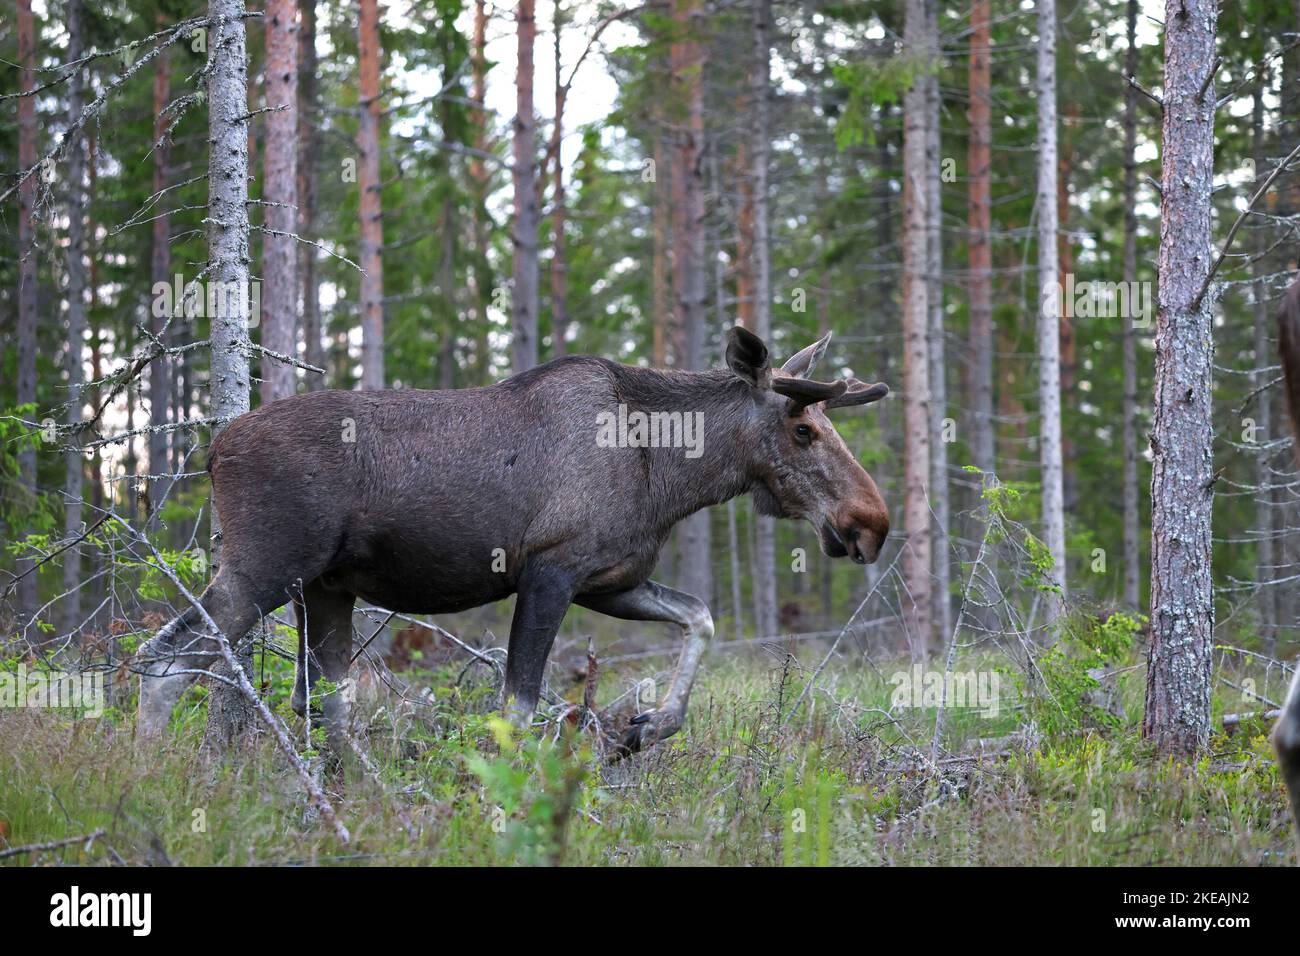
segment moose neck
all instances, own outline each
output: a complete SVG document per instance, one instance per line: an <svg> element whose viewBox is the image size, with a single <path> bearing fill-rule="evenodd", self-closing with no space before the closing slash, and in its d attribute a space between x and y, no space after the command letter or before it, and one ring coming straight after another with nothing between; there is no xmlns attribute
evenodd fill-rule
<svg viewBox="0 0 1300 956"><path fill-rule="evenodd" d="M692 513L749 492L755 483L751 459L756 443L753 433L752 400L748 386L726 371L692 372L669 372L641 369L626 369L630 374L620 382L620 390L626 401L630 423L636 411L647 417L634 420L650 428L657 421L660 440L667 434L685 440L660 443L659 447L646 447L650 505L662 533Z"/></svg>

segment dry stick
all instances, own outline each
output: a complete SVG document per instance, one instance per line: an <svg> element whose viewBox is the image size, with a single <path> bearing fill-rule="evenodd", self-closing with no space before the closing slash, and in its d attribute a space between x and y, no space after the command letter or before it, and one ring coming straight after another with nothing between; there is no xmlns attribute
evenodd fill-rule
<svg viewBox="0 0 1300 956"><path fill-rule="evenodd" d="M844 636L879 588L881 583L889 578L902 553L901 548L888 568L879 577L842 628L823 658L816 667L781 723L781 727L786 726L794 716L818 679L821 673L837 649Z"/></svg>
<svg viewBox="0 0 1300 956"><path fill-rule="evenodd" d="M1226 685L1251 698L1271 708L1280 710L1281 705L1269 698L1241 686L1224 676L1220 675L1219 680Z"/></svg>
<svg viewBox="0 0 1300 956"><path fill-rule="evenodd" d="M1281 709L1264 711L1248 712L1236 714L1225 714L1222 719L1224 727L1236 726L1240 723L1248 720L1255 719L1274 720L1281 716Z"/></svg>
<svg viewBox="0 0 1300 956"><path fill-rule="evenodd" d="M107 520L107 516L104 516L83 531L78 536L47 555L20 574L13 576L11 581L7 584L3 593L0 597L8 598L17 583L30 574L36 571L44 564L65 551L75 546L87 538Z"/></svg>
<svg viewBox="0 0 1300 956"><path fill-rule="evenodd" d="M1146 97L1160 109L1163 111L1164 107L1164 102L1160 97L1140 84L1134 76L1126 76L1125 78L1129 86L1130 86Z"/></svg>
<svg viewBox="0 0 1300 956"><path fill-rule="evenodd" d="M303 362L291 356L268 349L258 344L249 343L247 347L249 351L259 353L282 363L323 375L327 373L325 369Z"/></svg>
<svg viewBox="0 0 1300 956"><path fill-rule="evenodd" d="M1297 145L1284 160L1276 166L1262 185L1252 197L1247 207L1236 220L1230 230L1221 251L1213 264L1192 304L1192 312L1198 309L1210 285L1213 278L1226 256L1235 238L1236 234L1259 200L1268 190L1283 170L1287 168L1300 152L1300 144Z"/></svg>
<svg viewBox="0 0 1300 956"><path fill-rule="evenodd" d="M1300 40L1295 40L1290 43L1272 52L1256 63L1252 64L1245 76L1227 93L1217 99L1215 106L1216 110L1222 107L1232 100L1244 87L1256 79L1261 68L1265 66L1271 61L1282 56L1300 44Z"/></svg>
<svg viewBox="0 0 1300 956"><path fill-rule="evenodd" d="M84 450L95 450L108 445L119 443L140 435L162 432L170 432L194 428L214 426L227 423L233 419L229 416L219 416L215 417L205 417L157 426L146 426L93 441L84 445Z"/></svg>
<svg viewBox="0 0 1300 956"><path fill-rule="evenodd" d="M1222 62L1222 56L1216 56L1204 79L1196 97L1197 103L1203 103L1206 91L1217 75L1220 66Z"/></svg>
<svg viewBox="0 0 1300 956"><path fill-rule="evenodd" d="M1294 667L1285 662L1269 656L1243 648L1237 647L1233 645L1223 644L1215 644L1215 650L1228 651L1260 659L1270 666L1277 666L1287 673L1294 672Z"/></svg>
<svg viewBox="0 0 1300 956"><path fill-rule="evenodd" d="M170 46L190 33L196 28L212 22L206 17L187 20L168 31L170 35L128 68L114 77L94 101L78 115L64 132L57 143L29 168L20 172L11 186L0 195L1 205L45 163L58 159L89 120L98 117L109 97L142 68Z"/></svg>
<svg viewBox="0 0 1300 956"><path fill-rule="evenodd" d="M365 640L353 656L351 657L350 664L355 663L358 658L363 654L384 629L392 620L396 613L390 611L385 619L376 626L370 637Z"/></svg>
<svg viewBox="0 0 1300 956"><path fill-rule="evenodd" d="M98 828L87 835L40 843L8 848L0 851L0 859L27 853L45 851L85 842L87 852L95 840L106 833L105 828Z"/></svg>
<svg viewBox="0 0 1300 956"><path fill-rule="evenodd" d="M968 596L975 584L976 575L984 563L990 531L996 522L996 516L990 512L990 521L986 527L975 562L968 577L966 586L962 591L962 598L948 650L945 667L943 690L935 718L935 725L930 754L930 763L935 764L938 758L939 741L942 733L947 702L948 688L954 664L959 635L968 604Z"/></svg>
<svg viewBox="0 0 1300 956"><path fill-rule="evenodd" d="M254 230L270 236L277 237L289 238L295 241L315 248L338 260L342 261L364 275L364 270L357 264L347 257L335 252L321 243L301 237L295 233L271 229L263 226L255 226ZM315 368L311 366L303 366L309 368Z"/></svg>
<svg viewBox="0 0 1300 956"><path fill-rule="evenodd" d="M490 666L495 670L500 666L497 661L479 651L438 625L395 612L390 612L384 623L394 618L429 630L451 641L482 662ZM382 610L374 607L361 607L362 613ZM353 658L353 662L365 649L364 645Z"/></svg>
<svg viewBox="0 0 1300 956"><path fill-rule="evenodd" d="M346 827L338 818L330 802L318 785L290 741L287 731L256 692L241 665L233 653L230 642L196 597L186 587L171 567L148 539L136 532L133 536L147 547L156 559L159 568L177 588L180 593L199 613L205 624L215 635L221 655L234 677L240 692L253 706L258 715L271 731L277 744L303 782L311 800L342 842L350 843L350 836Z"/></svg>

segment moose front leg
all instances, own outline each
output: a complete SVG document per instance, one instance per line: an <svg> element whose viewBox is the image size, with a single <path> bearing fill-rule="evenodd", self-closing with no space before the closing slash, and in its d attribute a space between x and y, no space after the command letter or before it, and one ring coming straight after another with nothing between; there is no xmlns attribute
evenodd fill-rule
<svg viewBox="0 0 1300 956"><path fill-rule="evenodd" d="M573 588L570 577L557 569L541 567L527 569L522 573L516 589L517 596L509 640L502 703L515 725L524 726L530 723L537 706L547 660L556 635L573 597Z"/></svg>
<svg viewBox="0 0 1300 956"><path fill-rule="evenodd" d="M580 605L620 619L669 622L680 626L684 633L683 647L667 691L659 707L635 716L622 742L622 752L637 752L677 732L684 722L690 692L702 657L714 632L712 617L706 604L694 596L651 581L646 581L637 587L621 592L578 596L574 601Z"/></svg>
<svg viewBox="0 0 1300 956"><path fill-rule="evenodd" d="M1297 834L1298 846L1300 846L1300 667L1299 665L1273 733L1272 738L1278 755L1283 778L1289 791Z"/></svg>

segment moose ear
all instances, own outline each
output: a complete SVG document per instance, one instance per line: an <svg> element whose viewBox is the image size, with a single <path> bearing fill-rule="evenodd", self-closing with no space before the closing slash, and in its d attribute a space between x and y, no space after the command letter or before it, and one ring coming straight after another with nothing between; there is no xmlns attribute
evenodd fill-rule
<svg viewBox="0 0 1300 956"><path fill-rule="evenodd" d="M831 338L831 334L828 330L825 336L816 342L800 351L786 361L782 368L785 373L797 378L802 378L810 376L823 356Z"/></svg>
<svg viewBox="0 0 1300 956"><path fill-rule="evenodd" d="M768 349L761 339L743 327L738 325L728 329L725 352L726 364L735 375L756 387L767 388L771 386L771 369Z"/></svg>

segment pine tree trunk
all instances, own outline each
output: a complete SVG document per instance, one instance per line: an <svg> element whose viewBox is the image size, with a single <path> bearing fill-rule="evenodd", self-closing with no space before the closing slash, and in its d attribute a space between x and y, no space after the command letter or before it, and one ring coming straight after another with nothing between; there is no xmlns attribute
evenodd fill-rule
<svg viewBox="0 0 1300 956"><path fill-rule="evenodd" d="M94 203L97 192L97 171L96 167L97 143L94 129L85 128L82 137L86 154L87 191L86 196L86 250L89 261L88 304L87 318L90 332L91 381L100 382L104 376L102 321L97 315L99 270L95 239L97 234L94 212ZM92 507L99 513L106 506L103 476L103 457L97 447L90 459L90 499ZM107 574L95 578L88 584L87 595L90 603L98 607L108 591ZM103 556L98 549L92 549L89 554L91 575L98 575L111 558ZM90 405L97 408L102 395L101 388L91 387L89 391ZM87 624L98 628L102 621L93 617ZM110 697L112 684L109 680Z"/></svg>
<svg viewBox="0 0 1300 956"><path fill-rule="evenodd" d="M730 499L726 502L727 524L727 549L729 564L729 577L734 639L741 640L744 635L744 618L742 572L742 561L735 499ZM729 325L726 306L726 269L722 252L722 226L716 220L709 242L714 271L714 329L721 329ZM717 149L712 149L709 156L710 192L715 197L720 195L724 187L724 182Z"/></svg>
<svg viewBox="0 0 1300 956"><path fill-rule="evenodd" d="M1058 278L1063 284L1074 271L1074 252L1069 233L1070 178L1074 164L1074 153L1071 139L1067 135L1059 148L1057 187L1057 224ZM1058 317L1058 333L1060 357L1060 388L1063 424L1066 413L1072 414L1077 407L1076 379L1077 371L1077 340L1074 317L1063 309ZM1077 505L1077 483L1074 471L1076 450L1070 431L1062 425L1062 463L1063 511L1073 512ZM1079 119L1078 105L1071 104L1066 113L1067 121L1065 127Z"/></svg>
<svg viewBox="0 0 1300 956"><path fill-rule="evenodd" d="M39 172L28 176L20 186L17 230L19 263L18 270L17 375L16 400L19 405L34 405L37 398L36 363L38 332L37 274L35 240L36 204ZM35 166L37 154L36 96L31 95L36 83L35 27L30 0L17 0L17 25L20 92L27 94L18 99L18 136L19 168L25 171ZM34 571L19 580L17 592L18 612L23 626L30 623L38 608L38 573ZM37 491L37 456L34 448L25 447L18 452L19 479L28 505L34 507ZM32 560L24 559L17 567L19 575L33 567Z"/></svg>
<svg viewBox="0 0 1300 956"><path fill-rule="evenodd" d="M1166 0L1162 194L1153 435L1151 640L1143 731L1161 752L1190 755L1208 743L1214 613L1211 566L1212 458L1212 351L1211 294L1196 302L1209 271L1214 147L1214 81L1206 75L1214 65L1217 16L1215 0Z"/></svg>
<svg viewBox="0 0 1300 956"><path fill-rule="evenodd" d="M456 280L456 254L460 232L456 204L449 195L444 199L440 219L442 246L439 264L439 292L450 314L449 318L440 334L442 340L439 361L439 388L449 390L456 387L456 330L460 296Z"/></svg>
<svg viewBox="0 0 1300 956"><path fill-rule="evenodd" d="M941 94L938 72L926 78L926 125L928 166L927 187L927 261L929 322L928 327L929 375L931 393L930 434L931 493L934 575L935 619L941 642L952 639L953 613L950 593L951 567L948 536L950 513L947 445L944 440L945 423L947 419L945 337L942 267L941 164ZM939 54L938 0L927 0L927 41L933 58Z"/></svg>
<svg viewBox="0 0 1300 956"><path fill-rule="evenodd" d="M150 364L148 381L151 431L148 439L149 473L155 477L169 473L169 434L164 430L168 422L173 388L169 375L170 363L159 357ZM168 52L164 51L156 58L153 80L153 193L158 196L170 181L170 142L163 141L170 120L163 113L170 99L170 65ZM152 224L151 245L151 284L167 286L171 284L170 218L165 200ZM151 482L148 491L152 500L161 505L169 491L169 483L164 481ZM154 315L151 309L152 333L161 340L164 326L169 326L168 338L172 336L167 316ZM160 11L155 19L161 30L166 21Z"/></svg>
<svg viewBox="0 0 1300 956"><path fill-rule="evenodd" d="M364 273L361 279L362 349L362 389L382 389L385 385L383 279L382 255L383 247L379 128L380 114L380 58L378 0L361 0L358 32L360 97L357 142L359 157L358 175L361 248L360 265Z"/></svg>
<svg viewBox="0 0 1300 956"><path fill-rule="evenodd" d="M927 160L927 71L930 54L927 25L926 0L907 0L904 39L906 53L918 64L913 83L904 95L903 280L904 524L906 541L902 564L906 591L901 596L906 631L913 660L921 661L930 653L932 637L932 558L928 488L930 467L930 409L931 395L927 349L930 315L926 270L929 262L928 235L929 168Z"/></svg>
<svg viewBox="0 0 1300 956"><path fill-rule="evenodd" d="M969 295L970 391L971 452L973 464L983 472L996 472L993 388L992 264L991 235L991 105L989 0L973 0L971 11L970 63L968 84L970 129L968 152Z"/></svg>
<svg viewBox="0 0 1300 956"><path fill-rule="evenodd" d="M220 290L211 322L210 416L226 422L249 410L250 403L249 328L251 301L248 203L247 58L244 0L210 0L211 27L207 89L210 140L208 230L209 281ZM241 702L238 690L218 681L211 681L206 745L219 751L243 739L251 726L251 709ZM211 565L215 571L221 561L220 521L214 509L211 513ZM223 662L213 667L213 673L231 678ZM244 635L226 635L231 642L239 642ZM213 428L214 437L223 427L220 423Z"/></svg>
<svg viewBox="0 0 1300 956"><path fill-rule="evenodd" d="M567 279L568 269L566 236L566 190L562 158L564 111L568 92L562 81L561 43L564 20L561 3L556 2L554 13L554 69L555 107L550 150L553 160L553 210L552 215L553 249L550 267L552 330L552 350L554 358L565 355L569 320L567 309Z"/></svg>
<svg viewBox="0 0 1300 956"><path fill-rule="evenodd" d="M704 239L705 197L703 170L704 135L703 93L704 47L688 33L688 38L673 43L671 55L679 98L686 108L686 126L679 131L673 177L674 279L677 321L686 338L682 367L693 371L708 368L705 349L706 317L705 243ZM708 604L712 595L712 577L710 513L706 508L682 522L681 542L683 554L682 575L692 591ZM699 8L699 0L674 0L674 18L689 32L692 28L692 16Z"/></svg>
<svg viewBox="0 0 1300 956"><path fill-rule="evenodd" d="M653 287L653 364L657 369L668 365L668 341L672 319L670 270L671 266L671 204L666 180L669 174L663 126L661 122L656 129L653 160L657 185L652 213L653 247L652 277Z"/></svg>
<svg viewBox="0 0 1300 956"><path fill-rule="evenodd" d="M1123 430L1123 534L1124 604L1133 611L1140 608L1140 577L1138 464L1136 327L1131 316L1126 322L1123 334L1123 391L1122 402ZM1136 152L1137 91L1132 85L1126 85L1124 117L1124 235L1123 258L1124 281L1131 284L1137 280ZM1137 68L1136 26L1139 0L1127 0L1127 28L1126 75L1134 77Z"/></svg>
<svg viewBox="0 0 1300 956"><path fill-rule="evenodd" d="M512 177L514 197L514 221L512 225L513 273L512 308L512 371L517 373L534 367L538 361L539 266L538 261L539 212L537 203L534 98L534 50L536 33L535 0L519 0L516 7L517 53L516 94L516 114L514 124Z"/></svg>
<svg viewBox="0 0 1300 956"><path fill-rule="evenodd" d="M263 194L265 203L263 250L261 345L271 351L294 359L297 349L298 253L294 237L298 224L297 202L298 66L299 39L296 12L297 0L268 0L266 11L266 41L265 92L267 110ZM295 366L263 354L261 361L262 380L259 394L263 404L294 394L296 390Z"/></svg>
<svg viewBox="0 0 1300 956"><path fill-rule="evenodd" d="M1054 620L1062 608L1065 586L1065 544L1062 454L1059 313L1058 236L1056 66L1056 19L1055 0L1037 0L1039 38L1037 62L1038 148L1038 188L1037 195L1039 288L1037 350L1038 354L1039 440L1043 538L1053 558L1052 582L1061 588L1061 596L1047 595L1046 604L1048 621Z"/></svg>
<svg viewBox="0 0 1300 956"><path fill-rule="evenodd" d="M771 345L771 279L769 158L770 146L770 0L754 0L754 65L752 87L755 115L751 148L753 203L753 299L754 333ZM776 519L765 515L756 515L756 578L754 582L757 619L756 628L759 635L771 637L778 633L779 590L776 569Z"/></svg>
<svg viewBox="0 0 1300 956"><path fill-rule="evenodd" d="M317 202L315 180L315 159L318 154L317 118L318 98L316 41L316 0L300 0L298 67L297 195L298 209L298 233L303 239L314 241ZM319 368L325 368L325 358L319 299L319 282L316 248L302 242L298 248L301 289L301 316L304 345L303 358L306 364ZM306 371L303 384L308 392L326 388L325 375Z"/></svg>
<svg viewBox="0 0 1300 956"><path fill-rule="evenodd" d="M736 639L742 638L744 633L744 621L741 571L742 565L735 499L727 501L727 550L729 562L729 577L733 632ZM713 267L713 327L716 331L728 325L726 303L726 270L722 253L722 225L715 219L707 243ZM712 149L709 156L709 188L711 196L719 196L723 187L722 173L718 157L718 149Z"/></svg>
<svg viewBox="0 0 1300 956"><path fill-rule="evenodd" d="M77 137L71 146L68 158L68 246L67 251L68 343L67 360L69 424L76 425L82 419L84 372L84 341L87 323L85 300L85 222L87 201L85 191L86 145L83 137ZM82 533L82 506L85 462L81 451L75 449L65 455L65 533L70 538ZM63 556L63 630L68 633L80 625L82 569L82 552L80 546L69 549ZM79 60L85 51L83 0L69 0L67 8L68 60ZM68 83L68 111L71 116L79 116L85 106L85 70L78 67ZM73 445L80 445L83 437L74 433L71 437Z"/></svg>
<svg viewBox="0 0 1300 956"><path fill-rule="evenodd" d="M471 184L472 235L474 246L474 260L471 272L471 296L475 330L475 385L487 385L491 377L490 347L488 335L489 323L487 311L492 280L488 259L488 231L486 204L489 187L489 179L484 161L476 156L469 162L469 176ZM474 105L471 114L475 132L475 149L480 154L488 152L489 144L485 104L487 63L485 53L487 17L485 0L475 0L472 46L472 83L471 100Z"/></svg>
<svg viewBox="0 0 1300 956"><path fill-rule="evenodd" d="M1270 456L1262 449L1255 454L1255 533L1258 537L1256 561L1256 579L1260 589L1257 598L1264 652L1271 656L1275 653L1278 621L1276 610L1277 588L1270 583L1277 577L1273 494L1269 489L1272 482ZM1253 337L1255 371L1251 377L1257 403L1254 412L1256 442L1268 442L1272 434L1272 409L1267 389L1273 353L1269 332L1271 323L1266 279L1267 237L1264 229L1256 229L1254 255L1252 263ZM1253 96L1252 139L1256 178L1254 189L1261 187L1267 164L1267 157L1264 133L1264 90L1257 86Z"/></svg>

